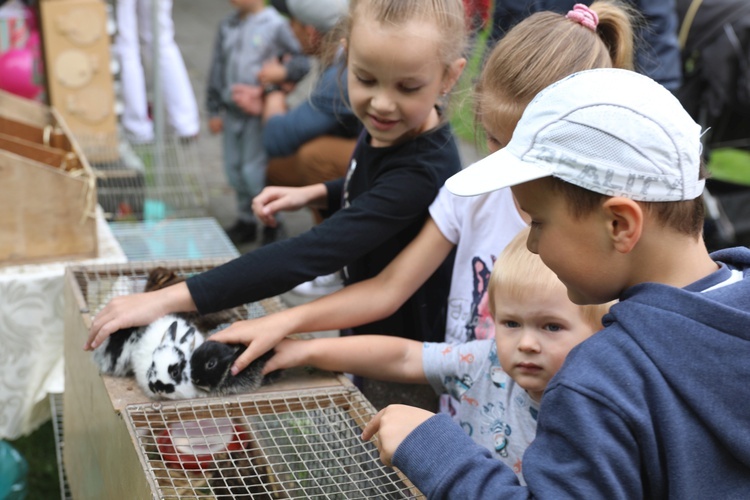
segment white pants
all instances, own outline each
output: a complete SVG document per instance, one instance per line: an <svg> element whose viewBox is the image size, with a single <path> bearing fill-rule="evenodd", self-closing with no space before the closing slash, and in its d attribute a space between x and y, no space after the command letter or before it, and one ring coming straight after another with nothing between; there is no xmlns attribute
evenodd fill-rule
<svg viewBox="0 0 750 500"><path fill-rule="evenodd" d="M150 58L153 54L152 15L152 0L116 0L116 15L118 31L115 42L115 49L121 63L121 75L122 95L124 107L122 118L122 126L133 141L143 142L153 140L154 134L153 124L149 118L144 71L141 57L140 44L144 44L144 57ZM159 67L163 100L168 122L178 136L185 137L193 136L199 132L200 125L197 103L181 54L174 40L174 27L172 19L172 0L153 0L158 2Z"/></svg>

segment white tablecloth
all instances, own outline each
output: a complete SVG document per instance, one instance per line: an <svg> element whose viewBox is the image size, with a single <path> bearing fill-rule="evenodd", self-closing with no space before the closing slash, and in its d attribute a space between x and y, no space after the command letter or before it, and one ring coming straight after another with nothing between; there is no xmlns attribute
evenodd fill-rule
<svg viewBox="0 0 750 500"><path fill-rule="evenodd" d="M11 440L30 433L51 417L47 394L62 392L64 387L63 349L64 330L63 313L63 288L65 267L70 264L107 264L128 262L125 254L99 211L97 218L99 257L95 259L6 267L0 268L0 438Z"/></svg>

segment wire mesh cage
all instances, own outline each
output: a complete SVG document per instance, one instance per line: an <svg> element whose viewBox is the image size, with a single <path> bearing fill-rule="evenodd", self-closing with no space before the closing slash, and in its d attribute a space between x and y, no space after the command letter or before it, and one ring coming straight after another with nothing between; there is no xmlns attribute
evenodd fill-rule
<svg viewBox="0 0 750 500"><path fill-rule="evenodd" d="M376 411L355 387L339 387L335 388L277 392L261 395L246 395L230 398L126 406L126 421L139 450L139 455L158 498L214 498L218 499L255 498L399 499L420 497L419 491L399 472L382 464L375 444L363 441L360 437L363 427Z"/></svg>
<svg viewBox="0 0 750 500"><path fill-rule="evenodd" d="M72 498L67 479L62 458L62 449L64 444L63 437L63 397L62 393L50 393L48 397L51 411L55 444L56 457L58 469L58 475L60 487L60 496L61 500L68 500Z"/></svg>
<svg viewBox="0 0 750 500"><path fill-rule="evenodd" d="M147 261L123 264L67 267L65 281L65 370L63 463L73 498L294 498L305 497L358 498L409 498L419 495L405 479L380 464L374 444L360 441L361 427L376 411L343 375L305 368L284 370L282 374L256 392L228 397L161 401L150 400L131 377L101 376L91 354L81 349L94 315L115 296L143 291L152 269L165 266L179 277L188 277L222 264L226 259ZM262 316L286 308L278 296L224 311L235 320Z"/></svg>
<svg viewBox="0 0 750 500"><path fill-rule="evenodd" d="M169 217L184 218L206 216L208 201L204 178L200 169L199 150L196 140L185 140L169 135L158 141L141 144L132 144L122 136L114 135L107 140L78 133L77 137L82 146L97 177L98 202L103 208L108 220L159 220Z"/></svg>
<svg viewBox="0 0 750 500"><path fill-rule="evenodd" d="M137 222L110 222L109 227L130 261L223 258L234 258L240 255L238 251L225 232L215 219L208 217L182 219L167 219L156 222L141 221Z"/></svg>

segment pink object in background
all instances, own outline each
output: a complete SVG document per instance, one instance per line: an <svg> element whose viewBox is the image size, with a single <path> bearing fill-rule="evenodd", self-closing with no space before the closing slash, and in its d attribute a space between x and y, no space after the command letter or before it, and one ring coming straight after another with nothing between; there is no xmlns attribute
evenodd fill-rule
<svg viewBox="0 0 750 500"><path fill-rule="evenodd" d="M44 72L40 46L40 38L37 25L35 12L30 8L9 2L0 11L0 89L4 90L25 98L45 101L44 82Z"/></svg>
<svg viewBox="0 0 750 500"><path fill-rule="evenodd" d="M0 56L0 89L4 90L25 98L34 99L43 89L34 83L34 56L32 50L28 48L21 49L11 49Z"/></svg>

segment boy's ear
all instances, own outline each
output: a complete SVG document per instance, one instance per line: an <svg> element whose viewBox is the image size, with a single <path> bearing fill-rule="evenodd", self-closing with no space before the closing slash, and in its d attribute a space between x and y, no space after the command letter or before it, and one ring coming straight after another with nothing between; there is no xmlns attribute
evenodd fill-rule
<svg viewBox="0 0 750 500"><path fill-rule="evenodd" d="M640 239L642 233L644 216L642 208L637 202L628 198L620 197L613 197L608 199L603 203L602 208L604 209L608 232L614 247L619 253L629 253L635 246Z"/></svg>
<svg viewBox="0 0 750 500"><path fill-rule="evenodd" d="M449 65L446 71L443 83L443 89L442 87L443 94L447 94L453 87L456 83L460 77L465 67L467 62L465 58L459 58Z"/></svg>

